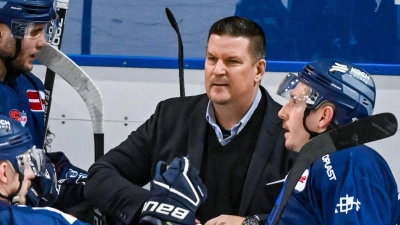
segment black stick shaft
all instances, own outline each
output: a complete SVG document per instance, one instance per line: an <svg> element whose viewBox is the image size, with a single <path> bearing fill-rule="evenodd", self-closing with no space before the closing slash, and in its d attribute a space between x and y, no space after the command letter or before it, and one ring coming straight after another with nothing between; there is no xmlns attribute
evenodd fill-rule
<svg viewBox="0 0 400 225"><path fill-rule="evenodd" d="M99 159L100 157L104 155L104 134L102 133L95 133L94 136L95 152L95 160Z"/></svg>
<svg viewBox="0 0 400 225"><path fill-rule="evenodd" d="M43 148L45 147L47 131L50 112L52 100L52 96L55 78L55 73L47 67L46 72L44 84L44 88L46 101L44 117L44 129L45 133L44 138L44 143ZM59 19L58 29L56 25L54 24L53 28L53 32L55 32L55 37L51 43L50 44L57 47L59 49L61 49L62 38L64 33L65 17L66 19L67 8L57 8L57 12ZM57 30L54 30L54 28L57 28Z"/></svg>
<svg viewBox="0 0 400 225"><path fill-rule="evenodd" d="M179 77L180 93L180 97L184 97L185 95L184 79L184 75L183 52L183 45L181 36L178 25L174 16L169 8L166 8L166 12L169 22L176 32L178 37L178 55Z"/></svg>

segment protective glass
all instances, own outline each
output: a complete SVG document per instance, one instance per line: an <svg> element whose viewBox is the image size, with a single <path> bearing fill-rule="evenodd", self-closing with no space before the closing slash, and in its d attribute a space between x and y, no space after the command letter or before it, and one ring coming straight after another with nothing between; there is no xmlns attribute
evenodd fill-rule
<svg viewBox="0 0 400 225"><path fill-rule="evenodd" d="M22 155L18 155L17 158L19 168L19 172L23 174L27 165L24 161L24 158L27 157L29 165L32 169L33 173L37 176L44 176L45 174L45 165L44 150L40 149L36 149L35 145L33 147L23 154Z"/></svg>
<svg viewBox="0 0 400 225"><path fill-rule="evenodd" d="M304 88L301 89L294 94L292 93L293 91L301 81L299 80L298 75L291 73L289 73L281 82L277 90L277 94L289 100L293 99L300 102L304 102L310 107L314 106L318 99L319 95L319 93L317 92L312 88L303 82L302 83L304 84Z"/></svg>
<svg viewBox="0 0 400 225"><path fill-rule="evenodd" d="M12 33L16 39L21 39L25 38L30 39L36 39L44 35L48 43L52 43L52 42L56 35L56 31L58 30L58 24L57 19L47 22L35 22L23 20L15 19L13 19L11 23L11 27Z"/></svg>

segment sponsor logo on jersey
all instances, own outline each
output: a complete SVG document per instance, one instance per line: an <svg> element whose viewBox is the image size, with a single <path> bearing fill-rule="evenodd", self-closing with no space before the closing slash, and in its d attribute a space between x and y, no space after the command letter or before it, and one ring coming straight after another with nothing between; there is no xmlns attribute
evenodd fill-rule
<svg viewBox="0 0 400 225"><path fill-rule="evenodd" d="M27 90L28 100L32 111L44 112L44 110L46 103L44 92L35 90Z"/></svg>
<svg viewBox="0 0 400 225"><path fill-rule="evenodd" d="M296 185L295 188L296 191L301 192L305 189L306 185L309 175L309 169L306 169L303 173Z"/></svg>
<svg viewBox="0 0 400 225"><path fill-rule="evenodd" d="M331 163L329 155L326 155L322 157L322 161L326 164L324 166L326 170L326 172L329 178L329 180L336 180L336 176L332 166Z"/></svg>
<svg viewBox="0 0 400 225"><path fill-rule="evenodd" d="M349 197L347 193L346 196L347 197L340 197L339 202L336 206L335 211L335 213L344 213L348 214L348 212L353 210L354 209L359 212L361 203L357 198L356 200L356 202L354 197Z"/></svg>
<svg viewBox="0 0 400 225"><path fill-rule="evenodd" d="M11 118L21 123L22 127L23 125L24 127L27 122L27 116L25 112L20 112L20 111L16 109L12 109L14 110L11 110L9 114Z"/></svg>

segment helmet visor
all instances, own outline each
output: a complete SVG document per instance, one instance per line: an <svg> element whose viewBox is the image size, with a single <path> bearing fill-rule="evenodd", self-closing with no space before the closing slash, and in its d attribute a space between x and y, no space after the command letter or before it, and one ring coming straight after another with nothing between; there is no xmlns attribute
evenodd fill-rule
<svg viewBox="0 0 400 225"><path fill-rule="evenodd" d="M23 20L17 19L13 19L11 23L11 27L12 33L13 34L15 38L20 39L22 40L23 38L32 39L37 39L44 35L44 37L49 44L53 42L57 32L58 28L58 24L59 24L56 19L48 22L39 21L37 22Z"/></svg>
<svg viewBox="0 0 400 225"><path fill-rule="evenodd" d="M291 73L289 73L281 82L277 90L277 94L289 100L295 100L299 102L303 102L305 103L310 107L314 106L318 98L319 94L309 86L303 82L300 81L298 75ZM303 84L302 85L298 87L299 83Z"/></svg>
<svg viewBox="0 0 400 225"><path fill-rule="evenodd" d="M35 175L36 176L44 176L45 172L45 164L44 151L41 149L36 149L34 145L32 148L28 150L25 154L19 155L17 157L18 165L19 169L18 167L20 173L23 174L27 166L31 166L30 167ZM28 164L24 162L24 158L27 157Z"/></svg>

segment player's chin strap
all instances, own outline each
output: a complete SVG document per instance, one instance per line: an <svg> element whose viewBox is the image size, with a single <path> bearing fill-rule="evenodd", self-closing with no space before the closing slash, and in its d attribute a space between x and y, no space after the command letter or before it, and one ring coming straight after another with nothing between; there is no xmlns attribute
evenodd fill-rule
<svg viewBox="0 0 400 225"><path fill-rule="evenodd" d="M309 116L310 112L314 109L307 107L306 108L304 111L303 122L303 126L306 131L310 134L310 139L311 139L319 135L321 133L317 133L312 131L308 128L306 122L306 118Z"/></svg>
<svg viewBox="0 0 400 225"><path fill-rule="evenodd" d="M16 195L20 192L24 178L24 175L19 173L18 172L19 178L19 187L16 192L15 192L12 194L8 196L6 196L1 193L0 192L0 197L5 199L9 200L10 203L11 201L11 204L15 205L19 204L19 196Z"/></svg>
<svg viewBox="0 0 400 225"><path fill-rule="evenodd" d="M21 48L21 39L16 39L16 47L15 52L13 56L8 56L6 57L0 56L0 59L4 61L6 67L7 73L7 74L12 76L15 77L19 76L20 73L14 70L12 63L18 56L20 54Z"/></svg>

